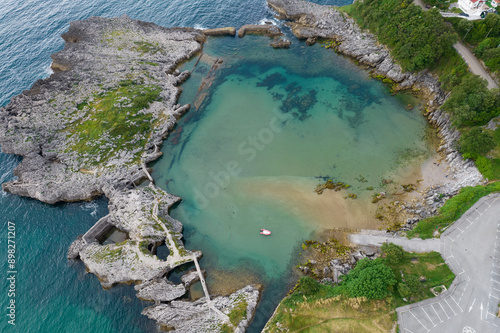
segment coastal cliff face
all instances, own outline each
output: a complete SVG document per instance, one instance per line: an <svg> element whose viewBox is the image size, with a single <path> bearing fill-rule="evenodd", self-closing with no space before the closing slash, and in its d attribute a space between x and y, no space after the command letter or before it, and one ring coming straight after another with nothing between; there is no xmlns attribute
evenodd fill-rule
<svg viewBox="0 0 500 333"><path fill-rule="evenodd" d="M175 104L180 90L176 86L187 76L174 73L175 66L201 50L204 35L194 29L167 29L148 23L132 20L127 17L111 19L93 17L87 20L72 22L68 32L62 35L66 42L64 49L52 56L54 73L47 79L37 81L31 89L13 98L7 106L0 109L0 144L4 152L24 156L23 161L14 171L18 179L2 185L4 189L15 194L32 197L47 203L84 200L137 181L145 177L142 164L156 159L161 155L156 148L174 125L181 112L187 109Z"/></svg>
<svg viewBox="0 0 500 333"><path fill-rule="evenodd" d="M260 291L257 286L249 286L227 297L216 298L213 302L202 297L198 302L178 301L173 306L169 303L183 296L189 288L203 273L187 272L182 284L174 285L165 277L172 269L201 257L201 252L187 250L182 243L182 223L169 216L169 208L181 199L155 187L145 164L160 157L159 147L180 116L189 109L189 105L177 105L181 85L189 76L189 71L181 73L175 67L201 50L206 37L202 32L191 28L165 28L124 17L117 18L93 17L83 21L72 22L69 31L62 36L66 42L64 49L52 56L54 73L47 79L37 81L31 89L13 98L7 106L0 108L0 144L4 152L23 156L22 162L14 171L17 179L2 185L4 190L51 204L62 201L86 200L103 193L109 200L109 214L101 219L84 235L79 236L68 249L68 259L80 258L85 264L88 271L96 275L105 289L119 283L134 283L138 298L154 302L154 306L143 313L168 328L186 332L185 328L197 327L196 332L217 332L225 325L240 332L244 331L254 314ZM169 254L164 261L156 255L157 248L163 245L168 248ZM135 187L140 180L150 178L150 186ZM229 321L227 315L238 307L238 315ZM111 240L110 234L121 234L120 240ZM221 316L213 316L213 310L219 311ZM182 320L165 320L182 316Z"/></svg>
<svg viewBox="0 0 500 333"><path fill-rule="evenodd" d="M460 134L453 126L448 115L443 110L439 109L446 99L446 93L440 89L440 83L437 78L427 71L416 73L406 73L394 60L385 46L378 43L376 36L367 31L362 30L354 21L345 14L331 6L324 6L301 0L268 0L268 5L278 13L278 17L289 21L287 23L298 38L312 40L317 37L335 40L335 52L351 57L364 66L374 74L388 78L396 83L394 90L412 89L419 92L427 102L426 108L428 111L427 116L431 125L435 126L442 141L438 150L444 155L447 166L447 178L445 182L425 190L423 197L429 200L424 200L419 218L424 218L436 213L437 206L444 203L433 200L433 196L439 195L448 197L456 194L461 187L478 185L484 179L472 161L463 159L456 147Z"/></svg>

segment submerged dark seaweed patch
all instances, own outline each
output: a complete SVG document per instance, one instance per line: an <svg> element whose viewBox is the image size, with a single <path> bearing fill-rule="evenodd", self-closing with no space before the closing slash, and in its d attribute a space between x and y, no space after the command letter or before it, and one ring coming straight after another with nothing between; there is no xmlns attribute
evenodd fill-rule
<svg viewBox="0 0 500 333"><path fill-rule="evenodd" d="M303 94L300 94L302 87L298 86L296 82L290 84L284 89L289 93L285 99L282 103L280 110L285 113L290 113L296 118L301 121L305 120L311 116L308 111L313 108L317 101L317 90L311 90L307 93Z"/></svg>
<svg viewBox="0 0 500 333"><path fill-rule="evenodd" d="M283 84L287 81L285 77L281 74L277 72L269 75L261 81L256 84L257 87L267 87L267 90L271 90L274 86Z"/></svg>

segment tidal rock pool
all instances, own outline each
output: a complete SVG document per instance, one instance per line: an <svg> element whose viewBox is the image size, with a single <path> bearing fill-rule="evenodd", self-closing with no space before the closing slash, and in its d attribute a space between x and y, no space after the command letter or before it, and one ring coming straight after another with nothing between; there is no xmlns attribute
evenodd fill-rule
<svg viewBox="0 0 500 333"><path fill-rule="evenodd" d="M263 283L265 291L253 328L261 327L279 300L290 286L292 267L297 264L301 243L321 230L334 228L345 229L376 228L381 224L374 217L375 206L371 202L372 193L384 191L383 179L398 179L413 165L417 165L431 152L425 137L427 124L417 108L407 110L408 99L392 96L388 86L370 77L349 60L317 45L309 47L297 41L287 50L274 50L268 46L269 40L265 37L248 36L244 38L211 38L205 46L204 55L194 68L197 59L183 65L185 69L193 70L193 76L184 84L180 104L191 103L192 107L163 146L164 156L153 167L156 184L184 200L170 213L184 224L186 247L204 252L202 266L208 270L209 290L216 293L236 288L250 282ZM346 183L351 187L338 192L328 190L319 196L314 189L328 178ZM260 236L260 228L272 230L272 236ZM216 68L211 67L217 59L223 60ZM357 195L358 199L345 198L351 193Z"/></svg>

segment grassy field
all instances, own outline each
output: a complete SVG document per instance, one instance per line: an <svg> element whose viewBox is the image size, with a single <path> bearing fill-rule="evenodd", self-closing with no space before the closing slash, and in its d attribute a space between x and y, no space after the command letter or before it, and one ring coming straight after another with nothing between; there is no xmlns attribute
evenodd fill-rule
<svg viewBox="0 0 500 333"><path fill-rule="evenodd" d="M453 273L446 264L440 254L435 252L420 254L422 253L411 253L405 252L403 259L397 264L387 264L393 271L399 284L403 281L404 278L401 273L405 276L413 275L419 278L421 277L425 277L426 282L421 282L421 291L411 298L411 303L418 302L422 300L434 297L434 296L430 290L431 288L443 285L448 289L455 277ZM393 297L393 298L397 307L409 304L396 292Z"/></svg>
<svg viewBox="0 0 500 333"><path fill-rule="evenodd" d="M447 201L444 206L440 208L440 214L420 221L415 228L407 233L408 238L419 237L424 239L433 237L435 231L437 231L439 235L443 229L453 223L459 218L482 197L494 192L500 191L500 183L498 182L483 186L479 185L474 187L466 187L461 189L459 194Z"/></svg>
<svg viewBox="0 0 500 333"><path fill-rule="evenodd" d="M389 332L394 326L394 311L390 299L382 300L368 300L365 298L349 298L345 296L339 295L334 297L309 300L304 299L304 301L296 304L292 307L288 307L285 303L280 304L277 315L269 326L267 332L282 332L280 328L287 328L289 332Z"/></svg>
<svg viewBox="0 0 500 333"><path fill-rule="evenodd" d="M390 296L380 300L370 300L364 297L349 298L343 286L333 286L320 284L311 278L302 278L291 293L282 300L273 317L266 327L265 332L273 333L278 332L378 332L391 332L396 326L397 316L395 311L396 307L420 301L435 296L431 293L430 288L443 285L448 288L454 280L455 276L448 267L439 253L434 252L417 254L404 252L404 256L399 262L392 264L383 259L384 263L392 269L398 283L404 283L403 279L409 279L410 275L418 278L425 277L426 282L418 282L417 291L406 303L395 288L390 289Z"/></svg>

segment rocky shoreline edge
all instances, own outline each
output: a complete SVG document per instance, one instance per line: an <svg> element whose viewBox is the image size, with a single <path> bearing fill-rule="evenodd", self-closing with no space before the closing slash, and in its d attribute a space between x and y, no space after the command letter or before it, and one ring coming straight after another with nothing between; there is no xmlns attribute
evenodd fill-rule
<svg viewBox="0 0 500 333"><path fill-rule="evenodd" d="M176 301L200 275L190 271L183 279L183 284L174 285L165 278L173 268L200 257L202 253L186 250L182 243L182 224L168 215L169 208L180 199L156 188L145 165L161 156L158 147L175 124L176 119L189 109L189 105L178 105L179 85L188 78L189 72L180 73L175 67L200 51L206 35L236 35L236 29L226 28L205 33L191 28L164 28L148 23L132 20L125 16L117 19L92 18L72 23L70 29L63 37L66 42L65 48L52 56L54 74L47 79L37 81L31 89L13 98L10 104L0 109L0 143L4 152L23 156L23 162L14 170L19 179L2 185L4 190L50 203L85 200L103 194L109 199L109 214L73 243L68 252L68 258L81 258L90 272L96 274L104 287L108 288L117 283L135 283L139 298L156 302L142 313L158 322L161 327L186 332L200 332L218 330L228 322L213 312L208 302L202 299L195 302ZM427 101L428 121L438 128L442 141L439 150L445 155L450 176L449 181L425 190L425 199L418 214L422 218L435 214L437 207L445 201L433 200L437 194L445 198L456 194L461 187L475 185L482 181L482 177L471 161L465 161L454 147L459 135L444 112L439 109L446 98L437 79L427 72L403 73L384 46L378 44L374 36L362 30L349 18L334 8L296 0L268 0L269 6L278 12L281 18L287 20L295 35L313 45L317 37L336 41L335 51L354 59L377 75L386 77L397 83L397 88L419 90ZM140 127L128 138L116 138L92 141L94 127L113 131L91 111L97 106L108 104L123 108L129 108L134 117L126 120L128 127ZM259 286L250 285L226 297L215 298L211 303L226 316L242 305L247 306L238 323L230 324L239 332L244 331L253 317L260 295ZM273 27L247 26L240 34L255 33L280 36ZM99 238L115 230L127 235L121 242L102 244ZM165 261L157 259L155 249L163 244L169 248L170 254ZM156 94L156 98L144 108L133 110L135 105L141 105L141 98ZM140 122L152 124L150 133L141 132ZM89 137L81 137L70 129L76 125ZM150 178L150 186L136 187L139 181Z"/></svg>

